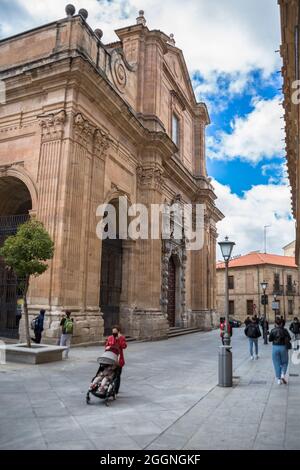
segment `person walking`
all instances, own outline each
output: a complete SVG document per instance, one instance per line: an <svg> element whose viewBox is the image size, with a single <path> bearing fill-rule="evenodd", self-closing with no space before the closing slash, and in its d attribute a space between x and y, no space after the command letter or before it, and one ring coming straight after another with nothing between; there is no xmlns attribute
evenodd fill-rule
<svg viewBox="0 0 300 470"><path fill-rule="evenodd" d="M299 349L300 331L300 323L298 318L296 316L290 326L289 330L293 333L294 337L293 336L294 346L294 350L298 350Z"/></svg>
<svg viewBox="0 0 300 470"><path fill-rule="evenodd" d="M60 323L60 325L62 328L62 332L60 340L60 346L64 346L68 348L65 351L65 356L66 360L68 358L73 332L73 327L74 321L73 323L73 318L71 318L71 311L66 311L65 313L65 317L63 317Z"/></svg>
<svg viewBox="0 0 300 470"><path fill-rule="evenodd" d="M44 329L44 321L45 313L46 313L44 309L41 309L39 315L32 321L35 338L31 338L36 344L40 344L41 343L42 333Z"/></svg>
<svg viewBox="0 0 300 470"><path fill-rule="evenodd" d="M259 356L258 355L258 339L261 335L261 333L258 323L257 325L257 320L254 316L250 323L246 326L245 330L245 334L248 338L249 340L249 344L250 356L251 360L254 360L254 357L253 350L255 346L255 359L257 360Z"/></svg>
<svg viewBox="0 0 300 470"><path fill-rule="evenodd" d="M291 349L291 339L290 335L288 331L284 326L282 322L281 318L277 317L275 321L275 326L270 333L269 337L269 341L273 343L272 350L272 357L276 378L278 384L287 384L287 378L286 376L288 367L289 359L289 349Z"/></svg>
<svg viewBox="0 0 300 470"><path fill-rule="evenodd" d="M226 321L225 317L221 317L220 320L220 335L223 346L224 344L224 339L227 327L226 326ZM232 327L229 321L229 326L228 330L229 330L230 337L232 337Z"/></svg>
<svg viewBox="0 0 300 470"><path fill-rule="evenodd" d="M112 335L107 338L105 346L105 350L109 350L111 349L118 352L119 360L119 366L115 383L115 391L117 395L120 387L122 370L125 364L124 354L123 350L127 348L127 344L125 338L121 333L120 327L117 325L112 328Z"/></svg>

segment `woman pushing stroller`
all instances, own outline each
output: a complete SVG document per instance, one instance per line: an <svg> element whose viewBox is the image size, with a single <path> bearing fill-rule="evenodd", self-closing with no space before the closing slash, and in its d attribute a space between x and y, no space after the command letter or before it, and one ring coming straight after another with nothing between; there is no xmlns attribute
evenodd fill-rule
<svg viewBox="0 0 300 470"><path fill-rule="evenodd" d="M90 404L90 394L105 400L106 405L108 405L108 400L111 398L115 399L120 387L120 378L123 367L125 363L123 350L127 347L125 337L121 335L119 326L115 326L112 330L112 335L108 337L105 346L105 350L102 355L98 358L99 366L96 376L92 379L86 398L86 402Z"/></svg>
<svg viewBox="0 0 300 470"><path fill-rule="evenodd" d="M105 346L105 351L112 351L118 353L118 359L119 367L116 372L115 386L115 390L116 394L118 394L120 386L122 370L125 364L124 354L123 350L127 348L126 338L121 334L120 327L117 325L112 328L112 335L108 337Z"/></svg>

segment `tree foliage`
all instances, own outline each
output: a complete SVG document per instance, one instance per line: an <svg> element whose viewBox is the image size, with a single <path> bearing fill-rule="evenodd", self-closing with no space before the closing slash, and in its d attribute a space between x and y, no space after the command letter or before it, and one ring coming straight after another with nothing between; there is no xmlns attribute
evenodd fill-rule
<svg viewBox="0 0 300 470"><path fill-rule="evenodd" d="M16 234L6 239L2 248L0 248L0 254L4 259L7 266L11 267L20 278L26 278L31 275L38 276L45 272L48 267L47 261L53 258L54 250L54 244L41 222L33 220L31 220L19 226Z"/></svg>
<svg viewBox="0 0 300 470"><path fill-rule="evenodd" d="M23 291L25 322L25 330L27 343L27 347L31 347L29 327L29 320L27 300L27 295L29 286L30 276L39 276L47 270L48 266L47 261L53 258L54 252L54 244L45 228L41 222L34 220L29 221L19 226L16 234L6 239L2 248L0 248L0 255L4 258L5 264L13 270L19 278L23 279L24 287Z"/></svg>

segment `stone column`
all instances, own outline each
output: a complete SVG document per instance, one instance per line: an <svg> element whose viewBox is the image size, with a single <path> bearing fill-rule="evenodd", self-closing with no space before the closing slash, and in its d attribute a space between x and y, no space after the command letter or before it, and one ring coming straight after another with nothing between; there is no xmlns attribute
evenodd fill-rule
<svg viewBox="0 0 300 470"><path fill-rule="evenodd" d="M55 244L55 251L53 260L49 264L49 269L40 277L31 279L31 285L29 299L29 308L30 318L34 317L42 307L46 309L44 341L49 342L56 342L57 330L59 326L58 316L62 308L63 297L62 280L62 268L64 256L63 236L64 230L64 205L66 189L68 144L65 138L65 129L68 121L65 111L61 110L57 112L38 116L41 132L41 140L38 173L37 181L39 190L37 211L35 217L43 223ZM20 338L23 339L24 335L23 322L20 322Z"/></svg>

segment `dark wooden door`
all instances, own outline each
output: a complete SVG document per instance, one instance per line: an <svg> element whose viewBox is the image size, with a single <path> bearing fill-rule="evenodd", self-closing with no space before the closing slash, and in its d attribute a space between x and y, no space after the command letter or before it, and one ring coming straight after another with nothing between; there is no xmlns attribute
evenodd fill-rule
<svg viewBox="0 0 300 470"><path fill-rule="evenodd" d="M110 240L108 239L103 241L102 248L101 276L100 299L100 306L104 321L104 335L110 335L111 333L112 326L119 323L120 304L120 300L122 288L122 240Z"/></svg>
<svg viewBox="0 0 300 470"><path fill-rule="evenodd" d="M171 257L169 261L168 276L168 307L167 309L168 319L170 327L174 327L175 325L176 311L176 268L175 263L172 257Z"/></svg>

